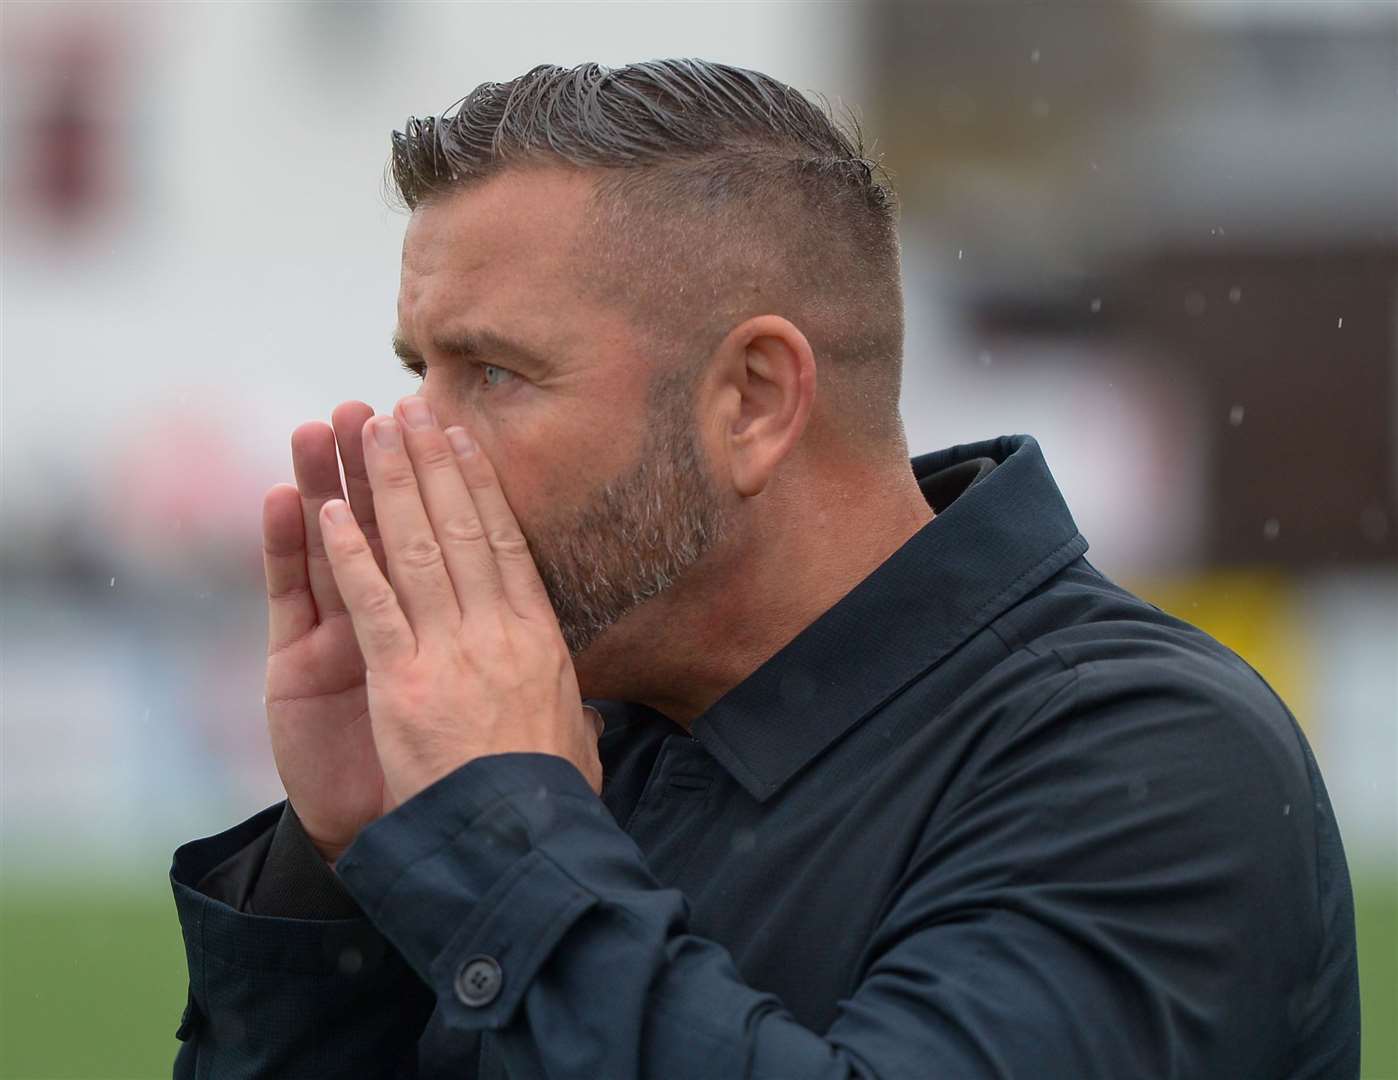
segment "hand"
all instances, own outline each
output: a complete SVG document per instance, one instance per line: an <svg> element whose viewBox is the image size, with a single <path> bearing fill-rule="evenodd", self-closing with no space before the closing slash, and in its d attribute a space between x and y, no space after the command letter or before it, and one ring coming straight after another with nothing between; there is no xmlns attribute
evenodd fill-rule
<svg viewBox="0 0 1398 1080"><path fill-rule="evenodd" d="M379 417L364 426L364 456L387 561L387 578L350 506L333 499L320 508L320 522L335 580L347 606L367 667L368 708L388 799L401 803L474 758L508 752L549 752L572 762L600 795L602 778L596 743L603 727L600 714L584 710L571 658L541 578L491 462L456 426L443 433L424 398L412 396L401 401L394 417Z"/></svg>
<svg viewBox="0 0 1398 1080"><path fill-rule="evenodd" d="M373 742L363 660L348 613L327 560L320 525L320 510L328 499L343 499L336 443L344 460L349 503L374 562L385 565L362 448L361 430L374 411L362 402L345 402L332 413L333 429L319 421L298 426L291 440L296 487L278 484L266 494L263 507L264 561L268 594L269 634L265 698L269 734L276 766L292 806L322 856L333 863L362 827L393 808Z"/></svg>

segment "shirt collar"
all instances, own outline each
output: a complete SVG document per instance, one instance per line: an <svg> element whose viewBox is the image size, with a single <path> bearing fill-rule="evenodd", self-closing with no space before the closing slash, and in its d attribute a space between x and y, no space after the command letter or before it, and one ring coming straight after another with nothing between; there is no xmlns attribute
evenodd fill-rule
<svg viewBox="0 0 1398 1080"><path fill-rule="evenodd" d="M1033 436L1007 435L990 440L958 445L911 458L912 471L937 515L860 583L694 721L693 736L759 801L770 798L835 740L876 711L890 697L1087 549Z"/></svg>

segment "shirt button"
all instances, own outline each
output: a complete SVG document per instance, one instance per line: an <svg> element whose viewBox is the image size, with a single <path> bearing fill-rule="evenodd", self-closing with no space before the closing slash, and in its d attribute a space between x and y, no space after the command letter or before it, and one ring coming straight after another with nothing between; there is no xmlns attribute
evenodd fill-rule
<svg viewBox="0 0 1398 1080"><path fill-rule="evenodd" d="M497 961L488 955L479 955L470 958L462 965L455 980L455 992L461 1003L474 1008L482 1007L493 1001L499 994L503 979L501 968Z"/></svg>

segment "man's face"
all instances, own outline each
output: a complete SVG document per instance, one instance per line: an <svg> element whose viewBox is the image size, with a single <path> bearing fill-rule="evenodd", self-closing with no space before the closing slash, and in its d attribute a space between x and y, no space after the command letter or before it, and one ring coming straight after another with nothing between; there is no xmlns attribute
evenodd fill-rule
<svg viewBox="0 0 1398 1080"><path fill-rule="evenodd" d="M588 265L575 254L587 214L588 183L583 176L558 170L510 172L414 212L405 236L398 310L397 346L426 367L422 389L442 425L463 425L487 451L535 557L568 646L575 657L632 608L667 588L726 533L727 514L699 440L693 397L685 385L651 394L655 364L645 338L624 312L601 304L579 282Z"/></svg>

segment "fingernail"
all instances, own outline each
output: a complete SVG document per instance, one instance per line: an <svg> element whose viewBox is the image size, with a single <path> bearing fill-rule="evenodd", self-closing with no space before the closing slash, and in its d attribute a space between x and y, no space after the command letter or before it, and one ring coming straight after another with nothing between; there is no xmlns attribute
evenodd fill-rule
<svg viewBox="0 0 1398 1080"><path fill-rule="evenodd" d="M333 500L325 504L325 513L331 523L338 526L348 524L350 519L348 507L343 500Z"/></svg>
<svg viewBox="0 0 1398 1080"><path fill-rule="evenodd" d="M403 411L410 427L419 430L430 427L435 422L429 404L422 397L409 397L404 402Z"/></svg>
<svg viewBox="0 0 1398 1080"><path fill-rule="evenodd" d="M452 427L447 430L447 435L454 450L458 455L467 456L474 452L477 445L461 427Z"/></svg>
<svg viewBox="0 0 1398 1080"><path fill-rule="evenodd" d="M374 433L378 445L385 449L393 449L401 446L401 437L396 419L389 417L382 417L375 421Z"/></svg>

